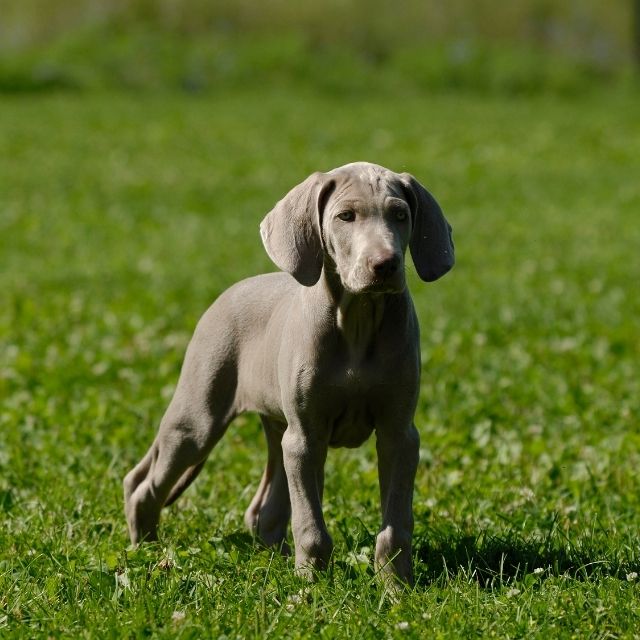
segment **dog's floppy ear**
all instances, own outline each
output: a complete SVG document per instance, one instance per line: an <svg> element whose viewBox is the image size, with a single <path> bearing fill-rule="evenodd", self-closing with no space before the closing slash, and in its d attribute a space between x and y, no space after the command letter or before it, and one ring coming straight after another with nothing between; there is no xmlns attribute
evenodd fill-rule
<svg viewBox="0 0 640 640"><path fill-rule="evenodd" d="M408 193L412 216L412 233L409 245L412 258L418 274L422 280L429 282L436 280L448 272L453 266L455 262L454 246L451 233L452 229L443 214L438 204L431 194L411 175L403 172L400 177Z"/></svg>
<svg viewBox="0 0 640 640"><path fill-rule="evenodd" d="M319 279L323 264L323 247L321 233L321 221L323 209L329 195L335 184L332 178L323 173L316 172L290 191L265 217L259 227L264 246L271 260L282 270L291 274L297 281L306 286L313 286Z"/></svg>

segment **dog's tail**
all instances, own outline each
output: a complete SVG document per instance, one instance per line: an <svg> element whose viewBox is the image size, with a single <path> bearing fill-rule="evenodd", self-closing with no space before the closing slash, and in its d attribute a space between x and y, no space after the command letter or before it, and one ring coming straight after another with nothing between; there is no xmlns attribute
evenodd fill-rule
<svg viewBox="0 0 640 640"><path fill-rule="evenodd" d="M165 507L170 505L178 499L182 493L186 490L199 474L205 463L206 460L188 468L183 474L173 488L164 504Z"/></svg>

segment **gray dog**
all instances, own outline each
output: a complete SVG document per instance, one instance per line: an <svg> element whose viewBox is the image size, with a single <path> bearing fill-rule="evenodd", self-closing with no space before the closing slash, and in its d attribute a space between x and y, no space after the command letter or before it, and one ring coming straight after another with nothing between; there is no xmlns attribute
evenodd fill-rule
<svg viewBox="0 0 640 640"><path fill-rule="evenodd" d="M419 391L420 365L419 326L405 280L404 254L408 245L419 277L430 282L445 274L455 263L450 227L433 197L410 174L398 174L377 165L358 161L325 173L315 173L281 199L261 223L261 236L268 255L284 273L265 274L243 280L224 292L202 317L189 344L175 394L161 422L157 436L147 454L124 479L125 510L132 543L156 539L161 509L175 500L193 480L235 416L248 410L260 414L268 446L268 461L259 487L245 515L245 522L265 544L286 548L286 531L291 517L296 569L307 577L328 565L333 545L325 524L322 509L324 465L329 446L357 447L376 431L382 522L375 549L376 567L410 585L413 581L411 557L413 487L419 454L419 437L413 421Z"/></svg>

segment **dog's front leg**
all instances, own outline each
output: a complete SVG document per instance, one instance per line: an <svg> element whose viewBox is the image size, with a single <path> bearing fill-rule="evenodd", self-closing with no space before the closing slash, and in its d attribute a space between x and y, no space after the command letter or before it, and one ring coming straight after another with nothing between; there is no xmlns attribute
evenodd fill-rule
<svg viewBox="0 0 640 640"><path fill-rule="evenodd" d="M292 520L292 528L295 550L295 561L296 571L302 576L312 579L315 571L327 568L332 553L333 543L325 525L322 509L322 492L324 468L327 452L328 444L320 439L307 434L300 425L290 422L283 436L282 445L284 464L287 477L291 502Z"/></svg>
<svg viewBox="0 0 640 640"><path fill-rule="evenodd" d="M378 468L380 485L382 520L382 527L377 537L375 558L377 567L383 576L394 576L409 585L413 584L411 545L413 530L413 517L412 504L414 484L419 455L419 435L414 424L402 431L392 430L378 430L377 437Z"/></svg>

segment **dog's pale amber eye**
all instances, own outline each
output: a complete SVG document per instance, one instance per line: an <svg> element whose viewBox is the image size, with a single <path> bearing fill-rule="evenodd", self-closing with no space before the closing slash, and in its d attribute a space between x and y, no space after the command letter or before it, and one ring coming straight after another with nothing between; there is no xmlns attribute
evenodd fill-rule
<svg viewBox="0 0 640 640"><path fill-rule="evenodd" d="M346 210L341 212L340 212L337 217L341 220L347 222L351 222L355 220L355 212L351 210Z"/></svg>

